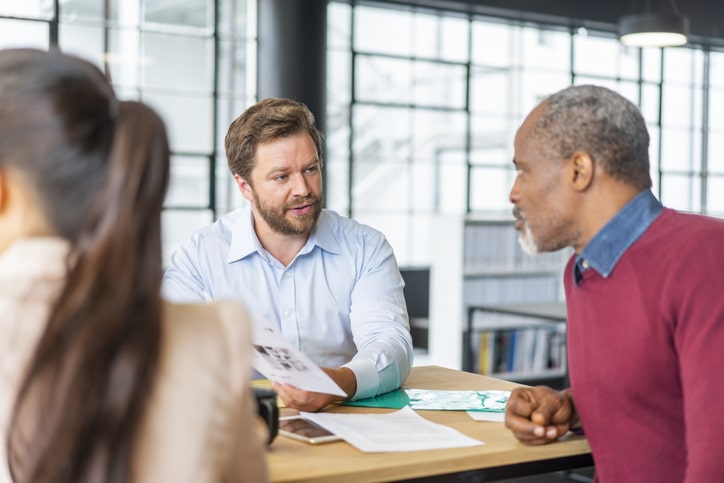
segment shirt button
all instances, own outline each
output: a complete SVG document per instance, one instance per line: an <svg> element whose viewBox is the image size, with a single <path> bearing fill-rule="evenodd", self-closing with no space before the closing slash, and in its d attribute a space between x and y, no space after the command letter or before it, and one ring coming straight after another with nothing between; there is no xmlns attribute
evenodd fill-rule
<svg viewBox="0 0 724 483"><path fill-rule="evenodd" d="M289 310L285 310L283 314L286 317L288 317L290 313L290 311Z"/></svg>
<svg viewBox="0 0 724 483"><path fill-rule="evenodd" d="M588 264L587 260L582 260L582 265L584 269L588 269L589 268L589 264Z"/></svg>

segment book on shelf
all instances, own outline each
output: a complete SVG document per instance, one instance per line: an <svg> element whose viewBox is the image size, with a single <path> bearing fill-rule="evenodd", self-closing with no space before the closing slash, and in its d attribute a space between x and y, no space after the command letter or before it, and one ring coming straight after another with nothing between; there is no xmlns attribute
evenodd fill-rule
<svg viewBox="0 0 724 483"><path fill-rule="evenodd" d="M505 373L518 373L522 374L531 373L559 372L565 370L566 351L565 346L565 327L560 324L551 325L534 328L484 330L479 332L474 339L478 343L477 358L477 369L482 374L491 375Z"/></svg>

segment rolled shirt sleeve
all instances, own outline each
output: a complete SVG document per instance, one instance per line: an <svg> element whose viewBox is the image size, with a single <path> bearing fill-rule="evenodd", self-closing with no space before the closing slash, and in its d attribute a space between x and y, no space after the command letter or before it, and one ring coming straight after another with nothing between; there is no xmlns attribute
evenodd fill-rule
<svg viewBox="0 0 724 483"><path fill-rule="evenodd" d="M404 283L391 247L381 234L371 233L364 244L365 262L351 296L352 301L350 318L355 344L359 350L350 362L344 365L353 371L357 377L357 391L352 399L360 399L370 397L396 389L402 384L409 374L412 363L412 343L403 291Z"/></svg>

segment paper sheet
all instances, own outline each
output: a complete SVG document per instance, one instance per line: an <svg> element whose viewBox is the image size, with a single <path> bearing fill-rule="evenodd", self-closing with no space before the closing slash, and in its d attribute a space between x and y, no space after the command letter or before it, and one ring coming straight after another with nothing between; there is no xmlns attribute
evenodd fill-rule
<svg viewBox="0 0 724 483"><path fill-rule="evenodd" d="M478 411L467 411L467 413L472 419L476 421L499 422L505 422L505 413L490 413Z"/></svg>
<svg viewBox="0 0 724 483"><path fill-rule="evenodd" d="M306 391L330 394L346 397L346 393L320 368L306 356L290 344L277 329L264 320L255 318L253 336L253 368L271 381L289 384Z"/></svg>
<svg viewBox="0 0 724 483"><path fill-rule="evenodd" d="M421 410L425 409L432 410L462 410L504 414L510 391L491 390L483 391L461 391L439 390L404 389L410 399L409 406L414 409Z"/></svg>
<svg viewBox="0 0 724 483"><path fill-rule="evenodd" d="M324 412L311 413L301 412L302 416L326 428L363 452L392 452L425 450L477 446L485 443L469 437L449 427L432 422L420 416L408 406L397 411L383 414L338 413Z"/></svg>

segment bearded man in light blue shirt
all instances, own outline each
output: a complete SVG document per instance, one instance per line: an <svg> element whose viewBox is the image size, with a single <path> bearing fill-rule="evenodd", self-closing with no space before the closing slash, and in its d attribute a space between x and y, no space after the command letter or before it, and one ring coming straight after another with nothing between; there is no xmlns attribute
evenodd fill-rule
<svg viewBox="0 0 724 483"><path fill-rule="evenodd" d="M362 399L396 389L404 382L412 365L412 344L403 290L404 283L391 247L381 232L322 208L322 136L314 123L314 116L304 104L292 100L268 98L250 107L231 124L225 140L227 159L238 188L249 203L197 232L174 253L164 277L164 296L175 301L230 299L243 301L250 312L275 324L287 340L324 369L348 395L348 399ZM275 388L286 406L314 412L342 397L303 391L290 385L274 384Z"/></svg>

